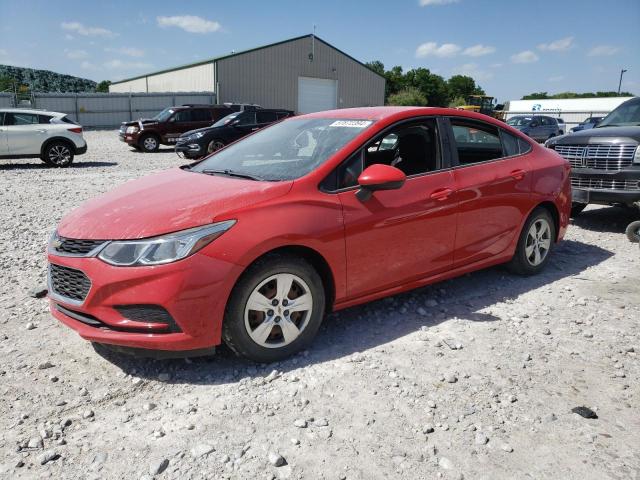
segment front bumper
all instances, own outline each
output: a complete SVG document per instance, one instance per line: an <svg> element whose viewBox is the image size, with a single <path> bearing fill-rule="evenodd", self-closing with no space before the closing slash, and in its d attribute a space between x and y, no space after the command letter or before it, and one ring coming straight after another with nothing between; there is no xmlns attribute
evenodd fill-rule
<svg viewBox="0 0 640 480"><path fill-rule="evenodd" d="M204 147L200 145L195 142L191 142L187 143L176 143L175 148L176 153L180 154L187 158L192 159L196 159L201 157L205 155L205 151Z"/></svg>
<svg viewBox="0 0 640 480"><path fill-rule="evenodd" d="M63 323L76 331L82 338L94 342L132 348L168 351L190 351L208 349L221 343L221 328L227 299L242 268L234 264L199 253L171 264L145 267L113 267L96 258L68 257L49 254L49 263L82 271L90 280L92 285L82 301L74 301L58 294L49 279L50 305L52 315ZM175 323L171 328L164 328L160 319L132 320L120 313L123 306L159 306L168 313Z"/></svg>
<svg viewBox="0 0 640 480"><path fill-rule="evenodd" d="M630 204L640 201L640 168L634 166L621 170L609 171L597 169L581 168L573 168L571 172L572 200L577 203L590 203L608 205L617 203Z"/></svg>
<svg viewBox="0 0 640 480"><path fill-rule="evenodd" d="M121 132L120 131L119 136L120 141L124 142L132 146L138 145L139 138L140 134L140 132L139 132L132 134L128 134Z"/></svg>

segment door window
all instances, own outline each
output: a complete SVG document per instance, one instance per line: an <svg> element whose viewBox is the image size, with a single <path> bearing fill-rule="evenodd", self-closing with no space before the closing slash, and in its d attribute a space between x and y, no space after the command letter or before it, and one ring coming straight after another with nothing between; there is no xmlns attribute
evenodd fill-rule
<svg viewBox="0 0 640 480"><path fill-rule="evenodd" d="M552 126L555 124L555 120L552 119L548 117L540 117L540 122L542 126Z"/></svg>
<svg viewBox="0 0 640 480"><path fill-rule="evenodd" d="M191 121L198 122L209 122L213 120L211 111L207 109L195 109L191 111Z"/></svg>
<svg viewBox="0 0 640 480"><path fill-rule="evenodd" d="M5 113L5 125L13 125L15 126L22 125L39 124L38 115L27 113L23 113L14 112L10 113Z"/></svg>
<svg viewBox="0 0 640 480"><path fill-rule="evenodd" d="M236 117L238 121L237 125L239 126L252 125L256 124L256 115L255 111L246 111L242 113L237 117Z"/></svg>
<svg viewBox="0 0 640 480"><path fill-rule="evenodd" d="M257 123L260 124L266 124L275 122L277 119L276 113L274 112L269 112L257 111L256 113L257 119Z"/></svg>
<svg viewBox="0 0 640 480"><path fill-rule="evenodd" d="M501 131L502 143L504 156L514 156L519 154L520 150L518 140L518 138L504 131Z"/></svg>
<svg viewBox="0 0 640 480"><path fill-rule="evenodd" d="M192 120L192 110L181 110L177 112L176 112L173 118L175 122L181 123L186 122L191 122Z"/></svg>
<svg viewBox="0 0 640 480"><path fill-rule="evenodd" d="M470 121L459 119L451 119L451 123L458 155L458 161L460 165L468 165L500 158L504 156L503 154L502 145L497 127L482 122Z"/></svg>

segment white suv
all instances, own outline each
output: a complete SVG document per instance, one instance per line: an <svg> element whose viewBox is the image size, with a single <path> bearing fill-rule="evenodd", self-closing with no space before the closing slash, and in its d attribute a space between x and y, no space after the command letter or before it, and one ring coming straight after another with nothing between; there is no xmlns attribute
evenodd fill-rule
<svg viewBox="0 0 640 480"><path fill-rule="evenodd" d="M75 155L84 154L87 150L87 145L82 134L82 127L71 120L63 113L26 109L0 109L0 158L39 158L46 163L55 167L64 167L71 164Z"/></svg>

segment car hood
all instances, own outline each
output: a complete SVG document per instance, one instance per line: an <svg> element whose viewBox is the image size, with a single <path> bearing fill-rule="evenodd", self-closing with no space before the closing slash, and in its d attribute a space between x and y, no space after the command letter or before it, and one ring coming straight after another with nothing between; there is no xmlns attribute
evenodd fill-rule
<svg viewBox="0 0 640 480"><path fill-rule="evenodd" d="M202 132L206 133L218 130L219 129L224 128L227 126L225 125L226 126L222 126L214 127L210 126L192 130L186 132L180 135L181 137L185 137L189 136L198 132Z"/></svg>
<svg viewBox="0 0 640 480"><path fill-rule="evenodd" d="M134 120L135 121L122 122L122 125L127 126L139 126L140 124L147 125L155 124L159 123L155 120L151 119L141 118L142 119Z"/></svg>
<svg viewBox="0 0 640 480"><path fill-rule="evenodd" d="M81 239L100 239L105 240L146 238L212 223L235 211L285 195L294 182L265 182L196 173L177 168L126 183L112 191L92 199L63 218L58 227L58 234L63 237Z"/></svg>
<svg viewBox="0 0 640 480"><path fill-rule="evenodd" d="M609 143L640 144L640 126L629 126L627 127L601 127L585 129L554 138L548 143L549 146L554 145L584 145L600 143Z"/></svg>

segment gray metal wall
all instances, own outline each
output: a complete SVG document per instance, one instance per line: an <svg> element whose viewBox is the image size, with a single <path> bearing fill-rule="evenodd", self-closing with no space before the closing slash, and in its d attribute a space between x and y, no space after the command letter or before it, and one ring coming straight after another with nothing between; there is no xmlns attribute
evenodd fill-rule
<svg viewBox="0 0 640 480"><path fill-rule="evenodd" d="M12 107L13 105L13 94L5 93L0 93L0 108L5 108Z"/></svg>
<svg viewBox="0 0 640 480"><path fill-rule="evenodd" d="M119 126L121 122L153 116L167 107L189 103L213 104L217 102L214 92L190 92L188 93L128 93L124 94L112 93L78 94L34 93L34 108L66 113L83 127L106 128L111 128ZM3 100L0 96L0 106Z"/></svg>
<svg viewBox="0 0 640 480"><path fill-rule="evenodd" d="M384 105L385 80L367 68L316 38L315 43L315 53L313 61L308 60L312 48L310 36L294 41L280 44L231 57L217 60L217 89L219 102L239 101L249 103L256 103L266 108L282 108L298 111L298 77L303 76L338 80L338 108Z"/></svg>

